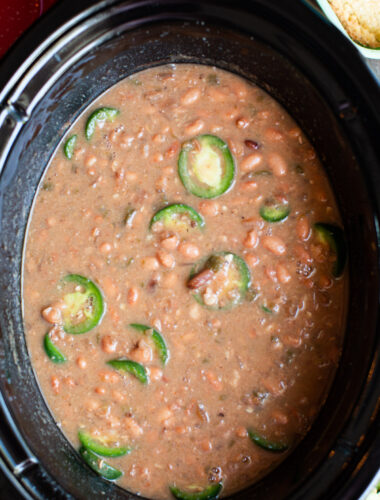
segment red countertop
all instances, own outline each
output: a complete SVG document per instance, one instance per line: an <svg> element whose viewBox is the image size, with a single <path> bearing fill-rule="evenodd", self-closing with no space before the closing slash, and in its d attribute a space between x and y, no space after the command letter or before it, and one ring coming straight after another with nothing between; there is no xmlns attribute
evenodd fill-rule
<svg viewBox="0 0 380 500"><path fill-rule="evenodd" d="M0 0L0 59L8 49L25 30L41 15L58 0Z"/></svg>

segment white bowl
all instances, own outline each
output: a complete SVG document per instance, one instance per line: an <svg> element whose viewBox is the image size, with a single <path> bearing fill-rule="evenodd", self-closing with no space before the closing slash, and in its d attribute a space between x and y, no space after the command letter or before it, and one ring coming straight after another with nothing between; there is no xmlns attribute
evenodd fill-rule
<svg viewBox="0 0 380 500"><path fill-rule="evenodd" d="M348 34L337 16L333 10L328 0L316 0L321 9L331 23L337 27L352 43L364 57L369 58L376 59L380 59L380 48L375 49L364 47L355 42Z"/></svg>

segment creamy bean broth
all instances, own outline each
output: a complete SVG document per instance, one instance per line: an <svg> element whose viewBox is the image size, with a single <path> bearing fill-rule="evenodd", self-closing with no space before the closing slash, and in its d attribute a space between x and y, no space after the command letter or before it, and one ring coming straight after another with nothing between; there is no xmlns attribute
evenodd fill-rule
<svg viewBox="0 0 380 500"><path fill-rule="evenodd" d="M256 86L235 75L212 67L182 64L149 69L125 79L101 96L76 122L53 157L39 189L31 217L25 249L23 298L26 336L30 355L43 393L60 428L92 469L127 489L153 499L184 498L175 487L200 499L206 487L210 498L227 495L253 483L282 461L307 431L322 404L338 362L343 332L346 279L344 269L345 251L340 216L328 181L314 150L296 123L273 98Z"/></svg>

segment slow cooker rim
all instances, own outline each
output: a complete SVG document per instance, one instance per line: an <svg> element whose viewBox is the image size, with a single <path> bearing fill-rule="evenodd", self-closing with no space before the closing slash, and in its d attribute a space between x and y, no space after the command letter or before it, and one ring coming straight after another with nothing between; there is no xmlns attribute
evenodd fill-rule
<svg viewBox="0 0 380 500"><path fill-rule="evenodd" d="M115 2L111 1L107 1L109 2L101 2L102 7L103 6L107 6L117 3L115 0ZM93 10L91 14L88 15L93 15L93 12L96 12L94 11ZM86 3L90 3L88 2L83 2L84 4ZM99 5L101 4L97 4L95 5ZM174 1L173 3L175 3Z"/></svg>

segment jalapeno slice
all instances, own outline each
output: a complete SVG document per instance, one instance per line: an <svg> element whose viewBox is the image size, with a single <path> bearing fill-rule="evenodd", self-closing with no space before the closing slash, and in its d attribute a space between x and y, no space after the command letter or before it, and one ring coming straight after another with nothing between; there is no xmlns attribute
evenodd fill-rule
<svg viewBox="0 0 380 500"><path fill-rule="evenodd" d="M136 377L141 383L146 384L149 382L147 371L144 366L139 363L129 359L123 358L120 358L108 361L107 364L120 371L128 373Z"/></svg>
<svg viewBox="0 0 380 500"><path fill-rule="evenodd" d="M169 358L169 351L165 341L161 333L149 326L141 324L133 323L129 325L129 326L136 330L145 334L150 334L151 337L158 352L161 362L165 365Z"/></svg>
<svg viewBox="0 0 380 500"><path fill-rule="evenodd" d="M180 500L211 500L219 498L219 496L222 490L223 486L222 482L212 484L207 487L203 490L198 492L185 491L180 489L174 485L170 486L169 488L174 497ZM198 487L189 487L188 489L194 489Z"/></svg>
<svg viewBox="0 0 380 500"><path fill-rule="evenodd" d="M288 204L284 203L277 203L272 200L268 200L260 209L260 215L265 221L273 223L278 222L285 220L288 216L290 212L290 208Z"/></svg>
<svg viewBox="0 0 380 500"><path fill-rule="evenodd" d="M77 135L75 134L68 138L64 144L64 149L63 147L64 153L67 159L72 159L75 147L77 140Z"/></svg>
<svg viewBox="0 0 380 500"><path fill-rule="evenodd" d="M109 122L114 120L118 116L120 112L118 109L111 107L102 107L93 111L90 115L86 123L85 130L85 136L88 141L91 140L94 134L96 127L99 123L103 123L107 121Z"/></svg>
<svg viewBox="0 0 380 500"><path fill-rule="evenodd" d="M288 445L284 443L279 442L271 441L267 439L252 429L248 429L248 434L252 442L258 446L268 451L277 452L283 452L288 449Z"/></svg>
<svg viewBox="0 0 380 500"><path fill-rule="evenodd" d="M89 467L98 474L104 478L111 481L115 480L121 477L123 474L121 471L113 467L106 462L102 458L92 451L82 446L79 451L80 455Z"/></svg>
<svg viewBox="0 0 380 500"><path fill-rule="evenodd" d="M316 232L318 240L324 245L328 245L330 249L335 255L336 259L333 265L332 272L333 276L337 278L341 276L343 272L347 258L347 249L343 230L338 226L327 223L319 222L314 224L314 228Z"/></svg>
<svg viewBox="0 0 380 500"><path fill-rule="evenodd" d="M47 355L51 361L57 364L63 363L67 361L67 360L66 356L62 353L58 347L56 347L51 338L49 333L48 333L44 336L43 343L44 349Z"/></svg>
<svg viewBox="0 0 380 500"><path fill-rule="evenodd" d="M184 143L180 152L178 162L178 173L183 184L188 191L196 196L203 198L214 198L221 195L231 188L235 175L235 163L232 155L226 143L219 137L212 135L200 135Z"/></svg>
<svg viewBox="0 0 380 500"><path fill-rule="evenodd" d="M63 300L66 306L63 310L62 314L63 320L63 327L66 332L72 334L81 334L89 331L99 324L104 314L104 304L102 295L98 287L89 279L76 274L68 274L62 281L64 285L72 283L74 286L74 291L64 295Z"/></svg>
<svg viewBox="0 0 380 500"><path fill-rule="evenodd" d="M193 208L185 204L173 204L160 209L152 218L150 224L150 229L156 222L161 222L166 229L177 231L188 231L191 229L202 229L205 224L203 217Z"/></svg>
<svg viewBox="0 0 380 500"><path fill-rule="evenodd" d="M95 439L89 434L79 429L78 435L79 440L85 449L89 450L98 455L106 457L120 457L130 453L132 450L132 448L125 446L121 446L113 447L105 445L100 441L107 441L104 439L99 438Z"/></svg>
<svg viewBox="0 0 380 500"><path fill-rule="evenodd" d="M194 298L201 304L210 309L218 310L223 309L228 309L241 303L244 298L249 287L251 278L249 269L244 260L231 252L224 251L210 255L207 259L202 261L195 265L191 272L187 283L187 287L194 291Z"/></svg>

